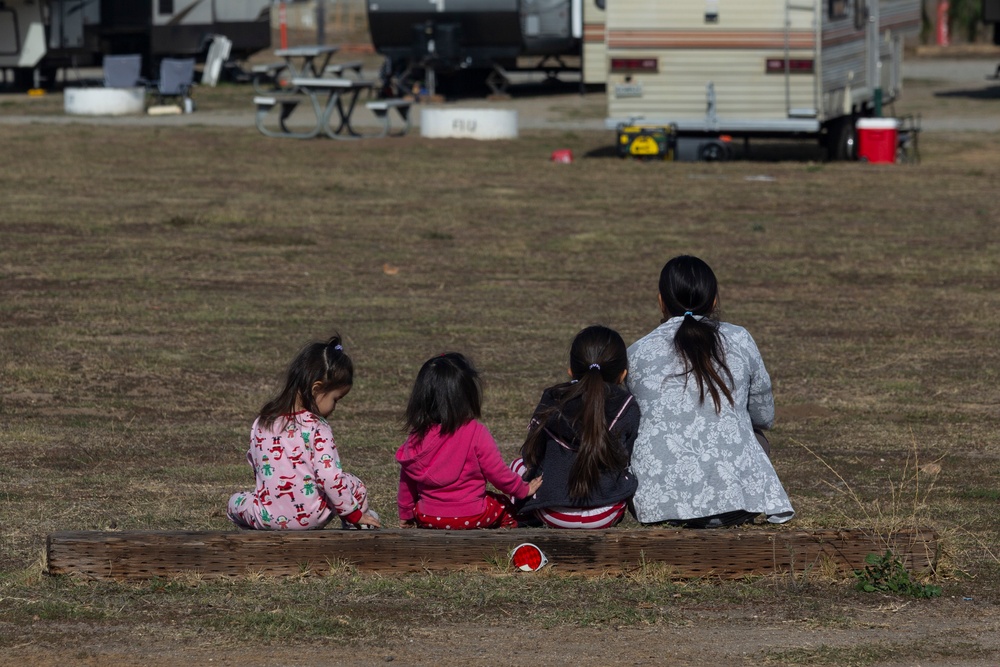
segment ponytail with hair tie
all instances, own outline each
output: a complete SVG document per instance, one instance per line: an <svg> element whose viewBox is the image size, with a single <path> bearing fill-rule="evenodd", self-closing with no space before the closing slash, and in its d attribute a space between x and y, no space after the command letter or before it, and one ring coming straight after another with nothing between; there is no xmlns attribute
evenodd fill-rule
<svg viewBox="0 0 1000 667"><path fill-rule="evenodd" d="M602 470L618 470L627 465L628 459L609 431L605 407L610 385L626 374L628 367L627 349L620 334L607 327L596 325L584 329L575 337L570 350L570 371L574 381L550 389L555 403L535 414L528 437L521 449L521 454L528 468L538 465L542 458L547 440L546 424L552 419L563 419L573 424L578 446L577 452L569 477L569 497L575 499L586 499L598 486Z"/></svg>
<svg viewBox="0 0 1000 667"><path fill-rule="evenodd" d="M692 256L678 256L667 262L661 272L659 284L659 296L665 316L683 312L683 321L673 337L674 348L684 364L683 375L694 379L697 384L700 401L704 402L706 396L710 396L718 414L723 400L733 405L733 396L730 387L735 383L725 357L725 349L713 314L717 306L718 286L715 274L703 260ZM693 316L696 310L706 314L698 319Z"/></svg>

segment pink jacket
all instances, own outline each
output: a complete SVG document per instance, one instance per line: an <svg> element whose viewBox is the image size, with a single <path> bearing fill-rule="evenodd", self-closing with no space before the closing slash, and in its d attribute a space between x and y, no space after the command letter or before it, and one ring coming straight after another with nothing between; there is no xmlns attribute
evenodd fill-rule
<svg viewBox="0 0 1000 667"><path fill-rule="evenodd" d="M462 517L478 515L485 510L486 482L490 483L503 493L522 498L528 495L528 485L505 464L494 440L485 426L476 420L471 420L449 436L441 436L439 426L435 426L421 439L411 435L395 454L401 468L398 501L399 516L402 521L412 520L418 507L422 513L445 517Z"/></svg>

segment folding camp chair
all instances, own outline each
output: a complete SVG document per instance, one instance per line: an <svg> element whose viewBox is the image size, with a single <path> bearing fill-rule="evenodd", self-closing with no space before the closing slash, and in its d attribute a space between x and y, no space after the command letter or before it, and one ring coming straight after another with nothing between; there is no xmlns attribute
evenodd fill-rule
<svg viewBox="0 0 1000 667"><path fill-rule="evenodd" d="M187 99L193 84L195 60L193 58L185 59L164 58L160 65L160 76L156 84L156 92L158 103L162 104L166 98L178 97L183 99Z"/></svg>
<svg viewBox="0 0 1000 667"><path fill-rule="evenodd" d="M109 88L132 88L143 85L141 78L142 56L137 54L130 55L105 55L103 60L104 87Z"/></svg>

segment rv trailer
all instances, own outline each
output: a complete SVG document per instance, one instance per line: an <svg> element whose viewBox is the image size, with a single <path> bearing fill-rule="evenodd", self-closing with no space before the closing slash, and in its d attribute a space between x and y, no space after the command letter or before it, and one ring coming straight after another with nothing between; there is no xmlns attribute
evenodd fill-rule
<svg viewBox="0 0 1000 667"><path fill-rule="evenodd" d="M579 70L585 82L604 83L603 24L604 0L367 0L367 13L370 33L375 51L386 57L385 76L404 81L422 74L431 83L438 77L479 76L497 90L506 88L508 71L545 71L553 75L569 70ZM566 63L571 58L584 61L581 66ZM530 57L532 65L522 64Z"/></svg>
<svg viewBox="0 0 1000 667"><path fill-rule="evenodd" d="M155 73L156 61L167 56L204 56L212 35L224 35L232 41L231 58L242 59L270 45L270 0L5 0L0 3L0 70L13 72L14 86L23 88L51 83L59 67L98 65L105 54L141 53L148 75Z"/></svg>
<svg viewBox="0 0 1000 667"><path fill-rule="evenodd" d="M718 139L724 135L748 139L752 137L797 137L819 139L833 159L848 159L854 156L856 118L880 114L882 105L895 101L901 93L901 67L904 37L918 34L921 18L919 0L613 0L607 8L608 116L606 123L610 130L623 124L676 127L679 143L694 138L703 159L725 158Z"/></svg>

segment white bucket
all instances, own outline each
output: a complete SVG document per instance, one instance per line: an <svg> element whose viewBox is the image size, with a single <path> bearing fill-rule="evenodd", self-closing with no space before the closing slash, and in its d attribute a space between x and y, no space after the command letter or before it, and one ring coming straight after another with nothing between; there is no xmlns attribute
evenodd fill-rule
<svg viewBox="0 0 1000 667"><path fill-rule="evenodd" d="M64 105L65 113L74 115L111 116L143 113L145 106L145 88L141 87L129 88L95 88L66 88L64 92Z"/></svg>
<svg viewBox="0 0 1000 667"><path fill-rule="evenodd" d="M513 139L518 137L518 117L517 110L461 108L435 108L427 107L421 109L420 124L422 137L431 138L462 138L482 140Z"/></svg>

